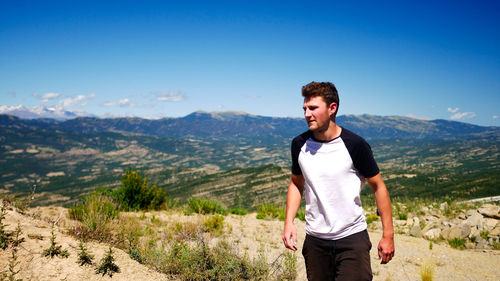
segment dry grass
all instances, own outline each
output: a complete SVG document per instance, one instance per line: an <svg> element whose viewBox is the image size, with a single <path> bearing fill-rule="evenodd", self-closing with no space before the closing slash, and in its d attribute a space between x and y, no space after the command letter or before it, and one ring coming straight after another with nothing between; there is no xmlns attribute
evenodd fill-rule
<svg viewBox="0 0 500 281"><path fill-rule="evenodd" d="M420 267L420 276L422 281L432 281L434 276L435 268L434 262L431 261L431 260L427 260L423 262Z"/></svg>

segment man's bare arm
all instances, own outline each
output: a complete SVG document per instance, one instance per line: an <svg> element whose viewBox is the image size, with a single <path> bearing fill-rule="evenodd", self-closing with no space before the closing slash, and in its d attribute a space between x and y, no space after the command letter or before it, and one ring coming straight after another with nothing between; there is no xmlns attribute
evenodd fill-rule
<svg viewBox="0 0 500 281"><path fill-rule="evenodd" d="M302 175L296 175L292 174L290 182L288 189L284 231L282 239L286 248L296 251L297 235L296 228L293 223L295 217L299 208L302 197L304 186L304 179Z"/></svg>
<svg viewBox="0 0 500 281"><path fill-rule="evenodd" d="M383 264L387 263L391 260L394 255L394 233L392 219L392 212L389 194L380 174L380 173L372 177L366 179L369 185L373 191L375 196L377 207L379 211L381 217L383 229L383 233L382 238L378 245L378 252Z"/></svg>

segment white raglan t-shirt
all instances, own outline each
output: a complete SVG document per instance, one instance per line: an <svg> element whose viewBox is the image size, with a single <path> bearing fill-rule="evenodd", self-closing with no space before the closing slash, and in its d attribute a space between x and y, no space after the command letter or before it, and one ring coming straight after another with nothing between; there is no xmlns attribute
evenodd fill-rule
<svg viewBox="0 0 500 281"><path fill-rule="evenodd" d="M315 237L332 240L336 240L366 230L367 226L361 205L360 194L361 189L364 185L364 179L379 174L379 169L375 161L370 147L364 139L342 127L340 136L329 141L321 141L315 140L310 130L294 138L292 142L292 174L303 175L305 180L306 220L306 233Z"/></svg>

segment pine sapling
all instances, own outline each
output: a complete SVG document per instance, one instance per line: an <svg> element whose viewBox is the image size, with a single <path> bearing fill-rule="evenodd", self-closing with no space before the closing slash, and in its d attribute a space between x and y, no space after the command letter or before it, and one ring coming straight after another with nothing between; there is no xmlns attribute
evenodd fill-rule
<svg viewBox="0 0 500 281"><path fill-rule="evenodd" d="M76 262L80 264L80 266L82 266L88 264L88 265L92 265L94 256L89 252L82 241L80 241L79 246L78 261Z"/></svg>
<svg viewBox="0 0 500 281"><path fill-rule="evenodd" d="M101 260L101 264L100 265L96 270L96 274L102 274L103 277L107 273L111 278L114 272L119 273L120 271L119 267L114 262L113 252L111 246L110 246L108 251L105 257Z"/></svg>
<svg viewBox="0 0 500 281"><path fill-rule="evenodd" d="M45 249L42 255L45 256L49 256L52 258L55 256L59 256L66 258L69 256L69 252L65 249L63 250L61 245L57 245L56 241L56 238L54 230L54 226L55 222L52 225L51 238L50 236L51 245L49 248Z"/></svg>

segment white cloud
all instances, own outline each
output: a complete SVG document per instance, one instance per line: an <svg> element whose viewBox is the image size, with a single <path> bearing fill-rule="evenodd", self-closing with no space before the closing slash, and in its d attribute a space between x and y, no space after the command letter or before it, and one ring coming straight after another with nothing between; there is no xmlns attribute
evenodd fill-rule
<svg viewBox="0 0 500 281"><path fill-rule="evenodd" d="M95 97L95 94L93 93L90 94L86 96L84 95L79 95L72 97L66 98L60 101L58 105L64 107L72 106L80 104L80 105L84 106L88 103L84 102L85 101L87 100Z"/></svg>
<svg viewBox="0 0 500 281"><path fill-rule="evenodd" d="M57 93L49 92L51 93L46 93L42 95L37 94L39 93L34 93L33 96L41 99L43 103L47 103L49 101L57 98L61 96L61 94Z"/></svg>
<svg viewBox="0 0 500 281"><path fill-rule="evenodd" d="M453 109L453 108L448 107L447 111L451 113L457 113L459 110L459 108L457 107Z"/></svg>
<svg viewBox="0 0 500 281"><path fill-rule="evenodd" d="M78 96L67 98L64 99L59 102L60 105L65 107L68 106L72 106L77 104L85 100L85 96L81 95L78 95Z"/></svg>
<svg viewBox="0 0 500 281"><path fill-rule="evenodd" d="M111 107L115 106L124 107L134 107L135 105L133 102L132 104L128 98L124 98L126 99L122 99L117 102L109 102L103 103L103 106Z"/></svg>
<svg viewBox="0 0 500 281"><path fill-rule="evenodd" d="M185 96L183 94L176 92L162 92L157 94L157 100L159 101L176 102L180 102L184 100L185 100Z"/></svg>
<svg viewBox="0 0 500 281"><path fill-rule="evenodd" d="M458 120L474 118L477 115L473 112L458 112L454 114L450 117L453 120Z"/></svg>

